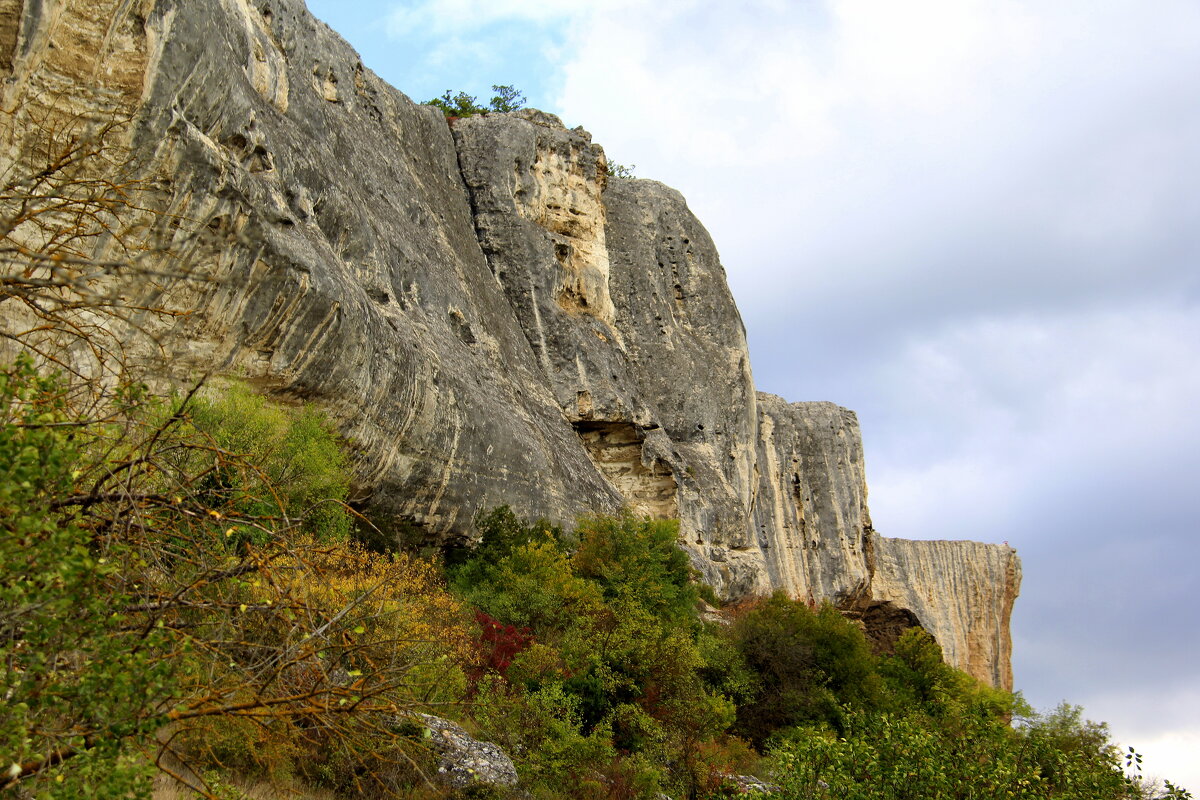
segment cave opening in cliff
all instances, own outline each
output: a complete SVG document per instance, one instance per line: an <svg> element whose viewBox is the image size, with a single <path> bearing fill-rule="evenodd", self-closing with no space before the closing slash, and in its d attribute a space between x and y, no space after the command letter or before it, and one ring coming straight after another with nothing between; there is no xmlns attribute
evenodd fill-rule
<svg viewBox="0 0 1200 800"><path fill-rule="evenodd" d="M615 421L575 421L573 425L593 463L601 473L621 495L632 511L638 514L665 519L678 517L677 482L669 466L660 459L654 458L647 465L643 452L644 432L631 422Z"/></svg>
<svg viewBox="0 0 1200 800"><path fill-rule="evenodd" d="M923 627L914 613L908 609L895 605L889 601L873 602L855 616L862 622L866 636L875 654L894 654L897 640L911 627Z"/></svg>

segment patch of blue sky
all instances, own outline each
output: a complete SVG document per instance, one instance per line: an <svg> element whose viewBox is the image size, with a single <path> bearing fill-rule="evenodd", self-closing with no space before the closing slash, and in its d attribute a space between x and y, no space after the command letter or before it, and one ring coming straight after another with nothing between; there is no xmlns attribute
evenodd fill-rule
<svg viewBox="0 0 1200 800"><path fill-rule="evenodd" d="M335 0L307 0L313 14L352 40L366 67L419 103L450 92L466 91L485 105L492 96L492 85L512 85L523 92L529 105L553 112L562 87L561 57L569 34L569 19L563 17L539 20L492 15L478 20L458 30L438 19L400 7L386 13Z"/></svg>

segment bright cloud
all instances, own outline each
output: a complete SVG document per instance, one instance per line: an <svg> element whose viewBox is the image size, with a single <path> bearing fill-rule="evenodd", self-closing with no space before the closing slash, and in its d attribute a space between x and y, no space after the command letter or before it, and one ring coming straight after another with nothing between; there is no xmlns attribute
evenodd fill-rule
<svg viewBox="0 0 1200 800"><path fill-rule="evenodd" d="M1176 158L1182 152L1200 170L1200 111L1194 103L1176 105L1177 124L1162 131L1163 96L1182 102L1188 75L1200 74L1200 12L1190 4L1166 2L1148 14L1143 4L903 3L834 2L821 4L752 4L747 12L721 14L681 4L656 4L593 17L577 35L560 105L568 118L584 120L617 161L640 163L641 173L681 187L727 253L734 288L744 305L772 297L791 304L778 285L828 296L851 274L870 277L891 294L917 278L911 294L937 299L921 279L946 280L957 295L981 283L993 297L1030 296L1029 278L1042 275L1064 293L1090 281L1126 288L1127 259L1160 227L1182 227L1199 202ZM1057 261L1050 272L1022 246L1032 238ZM764 229L786 230L797 246L783 252ZM895 267L917 258L927 262L917 273ZM1071 260L1083 246L1086 264Z"/></svg>
<svg viewBox="0 0 1200 800"><path fill-rule="evenodd" d="M1200 763L1195 756L1200 750L1200 731L1193 729L1177 729L1162 732L1136 740L1128 739L1144 758L1143 765L1144 773L1147 778L1167 779L1188 789L1200 786Z"/></svg>

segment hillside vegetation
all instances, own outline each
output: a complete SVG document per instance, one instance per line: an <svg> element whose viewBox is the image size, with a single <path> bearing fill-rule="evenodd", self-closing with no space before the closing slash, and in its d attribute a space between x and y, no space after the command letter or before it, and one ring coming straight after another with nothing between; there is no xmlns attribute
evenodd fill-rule
<svg viewBox="0 0 1200 800"><path fill-rule="evenodd" d="M0 496L5 716L0 728L7 789L22 797L148 797L156 769L176 772L212 796L238 796L224 782L230 774L326 789L342 797L435 796L434 769L419 726L398 721L415 708L454 718L515 757L524 787L534 797L722 797L734 791L731 775L753 773L774 781L783 798L1092 798L1187 797L1181 789L1158 794L1124 776L1125 757L1074 707L1034 716L1017 697L981 685L943 663L937 643L917 627L903 635L892 654L873 654L859 628L828 605L814 608L778 595L724 610L728 624L701 621L687 558L675 547L676 523L625 515L582 519L572 531L520 520L505 507L479 517L479 547L423 557L401 552L374 552L357 543L355 531L369 526L344 505L349 478L335 437L318 410L269 402L238 385L189 397L155 398L130 385L107 416L80 418L64 379L35 371L31 357L20 356L0 374Z"/></svg>

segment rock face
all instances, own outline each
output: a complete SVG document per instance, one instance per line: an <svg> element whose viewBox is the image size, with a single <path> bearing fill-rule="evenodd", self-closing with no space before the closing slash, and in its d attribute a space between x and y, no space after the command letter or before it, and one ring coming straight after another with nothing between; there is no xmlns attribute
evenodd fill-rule
<svg viewBox="0 0 1200 800"><path fill-rule="evenodd" d="M869 597L872 575L868 555L872 527L866 503L867 490L861 438L855 413L829 403L788 403L780 397L759 394L758 457L759 477L752 518L756 542L771 587L786 589L789 594L810 600L829 598L842 607L852 607Z"/></svg>
<svg viewBox="0 0 1200 800"><path fill-rule="evenodd" d="M475 740L458 724L440 717L424 714L414 714L420 723L429 731L429 743L438 756L438 775L443 783L453 788L459 789L478 784L497 786L515 786L518 782L518 773L510 757L497 744Z"/></svg>
<svg viewBox="0 0 1200 800"><path fill-rule="evenodd" d="M582 130L567 131L554 116L538 112L457 120L454 135L482 249L507 296L565 420L571 424L596 467L625 503L641 514L680 518L682 539L699 565L713 564L712 553L745 545L754 461L755 400L744 331L713 242L677 192L652 181L607 180L604 152ZM753 585L756 566L712 575L718 583Z"/></svg>
<svg viewBox="0 0 1200 800"><path fill-rule="evenodd" d="M756 556L771 587L808 600L828 599L864 625L869 637L884 650L907 628L919 624L937 639L948 662L991 685L1012 689L1011 638L1008 622L1020 587L1021 567L1014 550L1006 546L963 541L915 541L885 538L874 532L869 514L861 438L855 413L829 403L788 403L780 398L760 392L758 438L759 488L751 511L757 542Z"/></svg>
<svg viewBox="0 0 1200 800"><path fill-rule="evenodd" d="M1014 550L1008 546L957 541L914 541L876 537L874 578L871 593L876 601L911 610L921 625L937 639L947 660L982 681L1011 690L1013 683L1011 667L1012 643L1008 625L995 626L994 615L1009 618L1020 587L1021 567Z"/></svg>
<svg viewBox="0 0 1200 800"><path fill-rule="evenodd" d="M295 0L0 0L0 76L5 107L3 153L10 162L34 159L44 110L98 119L128 117L129 165L157 189L154 206L172 219L178 260L203 281L181 281L167 296L187 317L157 329L156 364L179 379L205 370L239 376L282 398L313 400L327 407L355 448L358 497L376 520L418 523L432 538L471 537L474 513L505 503L523 515L570 523L578 514L630 507L640 513L681 519L681 541L699 572L726 597L783 590L803 599L829 599L860 618L879 642L914 621L934 632L951 662L997 684L1008 683L1008 621L1020 574L1011 550L970 543L902 543L874 535L868 511L861 441L853 413L828 403L792 404L754 390L743 326L712 240L678 193L654 181L608 179L604 151L581 129L569 130L554 116L531 110L446 122L436 109L416 104L365 69L351 48ZM112 241L99 241L95 256L120 257Z"/></svg>

